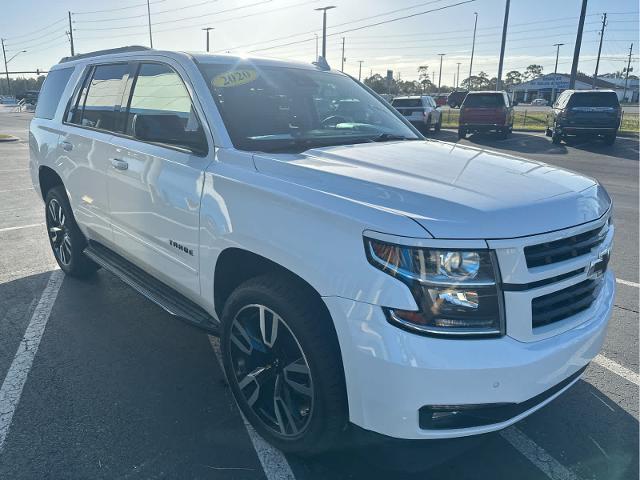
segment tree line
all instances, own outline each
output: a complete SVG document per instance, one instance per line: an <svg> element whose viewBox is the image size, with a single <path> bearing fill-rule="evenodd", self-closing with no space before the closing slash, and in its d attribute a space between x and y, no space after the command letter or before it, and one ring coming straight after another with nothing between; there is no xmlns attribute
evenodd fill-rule
<svg viewBox="0 0 640 480"><path fill-rule="evenodd" d="M39 91L44 81L45 76L41 75L36 78L30 77L31 78L23 77L9 77L10 91L7 85L6 77L0 74L0 95L9 95L9 91L13 95L23 95L26 91L33 90Z"/></svg>

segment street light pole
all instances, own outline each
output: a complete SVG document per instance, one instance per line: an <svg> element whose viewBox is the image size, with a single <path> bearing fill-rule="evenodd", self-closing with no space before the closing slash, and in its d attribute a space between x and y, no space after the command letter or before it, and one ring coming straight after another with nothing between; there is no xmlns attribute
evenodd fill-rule
<svg viewBox="0 0 640 480"><path fill-rule="evenodd" d="M632 55L633 47L633 43L631 43L629 51L628 60L628 65L626 71L624 89L623 96L622 100L625 101L627 89L629 73L630 69L630 64ZM633 94L631 96L633 99Z"/></svg>
<svg viewBox="0 0 640 480"><path fill-rule="evenodd" d="M358 81L361 81L362 65L363 61L361 60L357 61L359 62L359 70Z"/></svg>
<svg viewBox="0 0 640 480"><path fill-rule="evenodd" d="M206 51L209 52L210 52L210 31L215 29L213 28L215 27L206 27L201 29L206 32Z"/></svg>
<svg viewBox="0 0 640 480"><path fill-rule="evenodd" d="M559 58L559 48L565 44L563 43L558 43L553 45L557 48L555 65L554 72L554 81L552 89L551 103L555 102L555 95L556 91L555 84L556 80L555 78L557 75L558 60Z"/></svg>
<svg viewBox="0 0 640 480"><path fill-rule="evenodd" d="M441 81L442 69L443 57L447 54L440 53L442 54L438 54L440 57L440 64L439 75L438 90L438 94L440 94L441 85Z"/></svg>
<svg viewBox="0 0 640 480"><path fill-rule="evenodd" d="M318 60L319 46L319 38L317 33L315 33L315 57L316 61Z"/></svg>
<svg viewBox="0 0 640 480"><path fill-rule="evenodd" d="M68 11L69 32L70 45L71 55L73 57L75 54L72 23L71 13L72 12Z"/></svg>
<svg viewBox="0 0 640 480"><path fill-rule="evenodd" d="M457 78L455 86L456 91L457 90L459 85L460 69L461 62L457 62Z"/></svg>
<svg viewBox="0 0 640 480"><path fill-rule="evenodd" d="M318 11L322 11L323 13L323 22L322 43L322 56L326 61L326 39L327 17L327 10L337 8L334 6L327 6L325 7L317 8L314 10Z"/></svg>
<svg viewBox="0 0 640 480"><path fill-rule="evenodd" d="M342 37L342 49L341 68L341 72L344 72L345 54L345 37Z"/></svg>
<svg viewBox="0 0 640 480"><path fill-rule="evenodd" d="M506 45L506 38L508 23L509 12L510 4L510 0L506 0L503 27L501 47L499 62L497 78L496 85L496 90L501 90L501 81L503 66L505 49Z"/></svg>
<svg viewBox="0 0 640 480"><path fill-rule="evenodd" d="M473 39L471 55L469 73L469 86L468 84L469 90L471 90L471 83L472 69L474 54L475 47L476 33L477 26L478 14L477 12L474 12L475 17L474 28Z"/></svg>

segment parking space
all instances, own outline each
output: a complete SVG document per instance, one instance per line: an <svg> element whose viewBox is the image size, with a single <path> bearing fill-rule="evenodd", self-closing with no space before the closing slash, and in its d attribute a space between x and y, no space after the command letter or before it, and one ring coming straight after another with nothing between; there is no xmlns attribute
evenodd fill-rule
<svg viewBox="0 0 640 480"><path fill-rule="evenodd" d="M42 204L31 187L28 172L28 115L1 112L0 131L20 136L20 142L0 143L0 331L0 379L4 380L0 397L0 479L73 478L352 479L412 478L463 479L487 478L508 479L638 479L638 139L619 138L613 147L579 140L555 147L544 135L516 133L506 140L474 135L462 142L561 166L599 179L606 187L615 202L616 242L611 265L619 279L616 306L600 361L594 362L574 387L540 411L506 431L451 445L451 451L439 451L430 444L373 444L348 446L338 452L311 459L284 456L248 431L226 385L209 336L178 321L103 270L88 282L67 278L52 286L58 275L43 226ZM454 453L457 447L466 448L465 452L425 471L425 465ZM441 131L436 138L456 142L455 131ZM14 366L21 351L20 361L32 360L27 369Z"/></svg>

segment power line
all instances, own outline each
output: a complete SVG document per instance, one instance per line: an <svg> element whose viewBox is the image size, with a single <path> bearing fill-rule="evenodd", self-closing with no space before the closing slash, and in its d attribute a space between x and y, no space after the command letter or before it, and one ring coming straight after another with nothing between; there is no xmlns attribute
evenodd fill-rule
<svg viewBox="0 0 640 480"><path fill-rule="evenodd" d="M477 0L465 0L460 2L429 10L387 20L345 30L328 34L327 37L332 36L340 35L354 31L356 31L381 25L391 23L409 18L412 18L426 14L444 10L469 3L475 2ZM274 46L250 51L252 52L263 51L280 47L278 46ZM296 42L291 42L286 45L292 45L290 44L300 43L300 41Z"/></svg>
<svg viewBox="0 0 640 480"><path fill-rule="evenodd" d="M227 9L207 14L203 14L187 17L173 19L164 21L154 22L153 21L152 26L173 23L180 21L197 19L205 17L209 17L221 14L257 6L275 1L273 0L261 0L261 1L251 4ZM80 29L74 29L78 31L94 31L117 30L134 28L147 27L144 25L137 24L139 25L134 25L111 27L102 28Z"/></svg>
<svg viewBox="0 0 640 480"><path fill-rule="evenodd" d="M21 43L6 43L7 46L12 48L6 50L9 51L29 49L33 47L41 45L53 40L56 36L64 35L64 29L49 32L39 37L25 41ZM52 38L50 38L44 42L38 42L40 40L47 37L52 37L50 36L55 36ZM39 43L34 44L30 42L37 42Z"/></svg>
<svg viewBox="0 0 640 480"><path fill-rule="evenodd" d="M138 18L147 17L146 12L145 14L137 15L126 16L103 19L99 19L83 20L76 21L73 23L97 23L117 21ZM205 0L205 1L194 4L158 11L154 11L154 15L155 15L188 9L210 4L220 0ZM154 2L149 2L152 4Z"/></svg>
<svg viewBox="0 0 640 480"><path fill-rule="evenodd" d="M12 37L7 37L7 39L12 40L19 38L27 37L40 34L43 30L46 30L56 25L67 21L66 17L63 18L58 20L36 30L34 30L30 32L18 35L16 35Z"/></svg>
<svg viewBox="0 0 640 480"><path fill-rule="evenodd" d="M116 11L120 11L130 9L138 8L143 6L146 7L147 3L143 3L129 6L109 9L91 11L87 11L73 12L74 15L87 15L99 13L104 13ZM151 4L156 4L165 2L167 0L157 0L155 1L149 3Z"/></svg>

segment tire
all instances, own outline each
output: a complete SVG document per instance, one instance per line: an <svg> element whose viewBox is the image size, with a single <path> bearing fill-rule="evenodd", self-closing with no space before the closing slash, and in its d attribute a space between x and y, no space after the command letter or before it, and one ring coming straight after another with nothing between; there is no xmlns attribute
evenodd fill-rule
<svg viewBox="0 0 640 480"><path fill-rule="evenodd" d="M546 128L545 132L545 136L550 137L552 137L552 130L550 128Z"/></svg>
<svg viewBox="0 0 640 480"><path fill-rule="evenodd" d="M609 145L609 146L614 144L616 140L616 134L608 134L604 136L604 141L605 145Z"/></svg>
<svg viewBox="0 0 640 480"><path fill-rule="evenodd" d="M434 127L434 132L440 132L442 125L442 117L441 115L438 121Z"/></svg>
<svg viewBox="0 0 640 480"><path fill-rule="evenodd" d="M505 128L498 130L498 138L504 140L508 138L509 134L510 133L508 128Z"/></svg>
<svg viewBox="0 0 640 480"><path fill-rule="evenodd" d="M556 145L560 145L562 139L561 135L554 130L552 133L552 143Z"/></svg>
<svg viewBox="0 0 640 480"><path fill-rule="evenodd" d="M282 451L306 455L314 455L338 446L347 428L348 411L344 373L338 341L331 318L315 297L308 293L295 281L283 274L267 274L247 281L238 287L227 300L222 317L221 348L224 368L230 387L241 410L252 425L263 437ZM274 334L274 321L277 326ZM260 321L261 311L264 319Z"/></svg>
<svg viewBox="0 0 640 480"><path fill-rule="evenodd" d="M460 128L459 126L458 131L458 138L460 139L464 139L466 136L466 132L464 128Z"/></svg>
<svg viewBox="0 0 640 480"><path fill-rule="evenodd" d="M61 269L68 275L80 278L84 278L93 274L100 267L84 255L83 251L87 244L86 239L80 230L76 222L65 191L63 186L57 186L50 189L45 196L45 213L48 236L56 260Z"/></svg>
<svg viewBox="0 0 640 480"><path fill-rule="evenodd" d="M428 133L431 127L431 116L430 114L427 118L427 121L424 127L424 132L425 134Z"/></svg>

